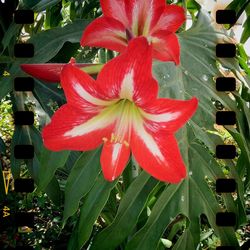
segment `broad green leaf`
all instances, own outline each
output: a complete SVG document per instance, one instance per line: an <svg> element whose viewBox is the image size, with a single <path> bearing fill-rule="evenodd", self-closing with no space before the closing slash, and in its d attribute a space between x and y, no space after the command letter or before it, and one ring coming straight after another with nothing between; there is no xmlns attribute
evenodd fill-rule
<svg viewBox="0 0 250 250"><path fill-rule="evenodd" d="M243 33L242 33L240 42L243 43L244 43L249 39L250 35L250 17L249 15L250 11L250 7L249 7L248 6L248 11L246 12L247 14L247 19L243 25L244 28ZM250 3L249 5L250 6Z"/></svg>
<svg viewBox="0 0 250 250"><path fill-rule="evenodd" d="M11 168L14 179L19 177L21 164L24 162L26 163L29 169L30 173L32 177L35 181L36 183L38 182L38 178L39 166L36 161L40 156L40 152L43 147L41 136L39 131L33 126L15 126L15 129L14 134L12 138L11 145ZM16 159L14 156L14 146L20 144L29 145L33 145L34 147L34 159L32 160L27 160L23 161L22 159ZM15 102L13 99L13 106L15 106Z"/></svg>
<svg viewBox="0 0 250 250"><path fill-rule="evenodd" d="M19 24L11 23L4 35L3 39L2 39L1 43L3 47L3 51L2 52L9 46L14 45L16 38L16 37L20 31L20 30L22 26ZM9 59L4 62L6 62L10 61L10 59ZM10 55L8 56L13 56L13 53Z"/></svg>
<svg viewBox="0 0 250 250"><path fill-rule="evenodd" d="M189 122L190 126L191 124L192 131L197 139L201 141L208 147L211 152L215 152L216 145L220 145L224 143L222 139L217 134L213 134L211 131L208 133L207 129L203 127L202 129L198 124L197 124L191 120Z"/></svg>
<svg viewBox="0 0 250 250"><path fill-rule="evenodd" d="M197 23L189 30L179 34L179 38L181 49L181 64L177 67L172 63L155 62L153 70L156 77L161 87L160 92L160 97L167 97L179 99L189 99L195 95L199 100L199 107L195 115L192 120L199 127L212 130L214 125L216 109L212 104L211 99L213 98L221 102L226 107L232 110L236 109L235 103L230 99L226 93L216 91L215 80L214 82L213 78L220 75L215 62L215 47L218 41L218 37L210 24L210 19L205 13L201 12Z"/></svg>
<svg viewBox="0 0 250 250"><path fill-rule="evenodd" d="M118 209L117 214L112 224L97 235L92 244L91 249L96 250L100 249L107 250L114 249L122 243L125 239L131 232L136 225L136 223L141 212L144 207L148 197L152 190L156 185L158 181L151 177L146 173L142 172L135 180L130 186L127 190L122 200ZM105 240L107 239L113 239L111 240Z"/></svg>
<svg viewBox="0 0 250 250"><path fill-rule="evenodd" d="M22 144L33 144L35 152L33 160L27 160L26 162L29 172L37 185L39 183L40 173L43 170L41 162L45 158L42 158L44 150L40 133L35 127L31 126L19 127L21 126L16 126L13 138L12 137L11 156L11 168L14 178L18 178L20 174L20 168L23 161L18 159L15 159L13 150L15 145ZM47 181L47 183L44 191L45 191L53 202L58 205L61 205L62 199L62 194L58 182L54 176L54 172L52 176L45 176L45 179L42 181ZM62 164L62 159L59 160L54 157L49 156L42 164L50 166L49 165L50 162L55 166Z"/></svg>
<svg viewBox="0 0 250 250"><path fill-rule="evenodd" d="M31 175L34 180L36 185L39 183L40 174L41 168L42 167L41 162L43 158L43 153L45 149L44 148L40 132L33 126L28 126L26 132L28 136L32 141L32 145L34 146L34 150L35 152L33 160L28 163L28 168ZM53 175L48 184L44 190L44 191L49 197L53 202L54 204L58 205L58 206L62 204L62 192L60 189L59 184L55 176L54 177Z"/></svg>
<svg viewBox="0 0 250 250"><path fill-rule="evenodd" d="M111 189L116 185L117 181L111 182L107 182L103 177L101 173L96 181L94 185L88 194L83 200L83 204L80 209L80 217L78 223L75 228L71 238L70 239L68 247L69 250L80 250L83 245L84 245L91 235L92 229L95 222L99 216L108 199Z"/></svg>
<svg viewBox="0 0 250 250"><path fill-rule="evenodd" d="M58 206L62 205L62 190L61 192L59 184L56 178L54 177L53 177L50 182L47 186L45 190L45 192L48 196L53 202L54 204Z"/></svg>
<svg viewBox="0 0 250 250"><path fill-rule="evenodd" d="M71 152L67 161L65 165L65 166L64 170L69 174L71 171L73 167L81 155L85 153L84 152L78 151L71 151Z"/></svg>
<svg viewBox="0 0 250 250"><path fill-rule="evenodd" d="M231 9L236 11L236 18L238 19L250 3L250 0L233 0L227 7L227 9Z"/></svg>
<svg viewBox="0 0 250 250"><path fill-rule="evenodd" d="M65 189L65 193L64 214L63 221L66 222L67 218L74 214L78 209L81 198L85 196L89 191L94 184L100 170L100 150L90 151L82 153L74 165L68 178Z"/></svg>
<svg viewBox="0 0 250 250"><path fill-rule="evenodd" d="M30 9L34 11L35 12L39 12L44 10L49 7L51 7L55 5L61 1L62 0L46 0L34 1L30 1L24 0L24 1L20 3L19 9ZM22 25L21 24L17 24L13 22L8 28L8 29L5 33L3 38L1 42L3 46L3 52L7 47L11 47L16 41L16 37L19 33L22 27ZM13 52L12 54L9 56L13 56Z"/></svg>
<svg viewBox="0 0 250 250"><path fill-rule="evenodd" d="M168 97L178 99L189 99L195 95L199 100L199 107L196 113L188 124L178 132L177 136L184 161L187 168L188 177L178 185L169 185L164 191L152 209L151 213L147 222L135 235L127 245L126 250L133 250L140 249L147 250L156 249L160 239L167 226L171 221L171 217L175 218L178 214L182 214L186 216L189 222L185 231L175 245L174 249L196 249L200 241L200 215L204 214L207 216L209 223L220 238L223 244L228 245L239 246L233 228L218 228L215 223L216 213L222 210L207 182L206 178L213 182L214 186L217 178L224 178L224 175L220 167L213 157L214 148L210 151L199 142L208 143L211 149L213 144L206 134L206 130L214 130L216 108L213 106L212 99L218 100L226 107L230 110L237 110L236 104L227 94L217 92L213 78L220 75L216 65L215 48L218 38L224 34L217 34L212 27L209 16L204 12L200 12L197 23L196 22L190 30L179 34L179 38L181 49L181 65L176 66L171 63L158 62L154 63L154 74L159 82L161 89L160 93L162 97ZM223 197L225 205L228 211L236 212L236 207L231 195Z"/></svg>
<svg viewBox="0 0 250 250"><path fill-rule="evenodd" d="M62 1L60 0L37 0L33 1L25 0L23 1L23 5L22 8L31 9L35 11L33 12L40 12L46 9L47 8L51 7L55 5L60 2Z"/></svg>
<svg viewBox="0 0 250 250"><path fill-rule="evenodd" d="M43 83L42 81L35 79L35 83L34 90L33 92L34 96L40 104L43 110L50 116L52 116L54 113L51 107L48 106L49 103L56 103L59 107L65 103L66 101L65 96L63 90L58 88L57 85L58 84L47 83Z"/></svg>
<svg viewBox="0 0 250 250"><path fill-rule="evenodd" d="M240 160L237 164L238 167L237 170L242 179L244 176L245 171L246 173L245 186L245 190L250 184L250 169L249 171L250 154L250 115L249 107L247 105L239 95L235 93L235 97L237 102L239 106L239 110L237 113L237 125L238 131L228 128L228 130L231 134L237 143L241 151L241 156Z"/></svg>
<svg viewBox="0 0 250 250"><path fill-rule="evenodd" d="M50 151L45 148L42 149L40 163L41 165L39 170L39 174L38 187L40 190L44 190L50 182L54 176L55 172L58 168L62 168L65 164L67 160L70 153L70 151L62 151L56 152Z"/></svg>
<svg viewBox="0 0 250 250"><path fill-rule="evenodd" d="M0 58L0 63L9 63L13 62L13 58L9 56L7 56L1 55Z"/></svg>
<svg viewBox="0 0 250 250"><path fill-rule="evenodd" d="M62 7L62 3L60 1L59 3L53 6L48 8L47 6L46 11L45 28L46 29L50 29L55 27L60 26L60 23L63 19L61 11Z"/></svg>
<svg viewBox="0 0 250 250"><path fill-rule="evenodd" d="M155 249L162 234L167 226L171 221L171 217L173 218L179 214L183 214L188 218L190 222L185 234L189 234L188 238L184 237L184 236L179 239L182 241L186 239L188 240L182 243L184 249L195 249L200 241L200 225L199 218L201 214L205 214L216 233L225 245L233 245L237 246L237 241L232 228L220 228L215 225L215 217L217 212L222 211L212 192L205 181L205 175L214 181L217 178L223 177L223 173L218 167L218 165L211 155L206 154L206 150L198 144L194 143L188 147L190 147L189 153L189 177L178 185L169 185L157 201L146 224L132 239L128 244L126 249L146 249L144 250ZM179 245L181 243L178 242L175 244Z"/></svg>
<svg viewBox="0 0 250 250"><path fill-rule="evenodd" d="M12 76L3 78L0 81L1 86L0 99L1 99L5 96L12 90L13 86L13 82L15 77L24 75L20 68L20 64L41 63L47 62L57 54L63 45L67 41L73 43L79 43L82 33L88 22L84 20L79 20L68 25L61 27L56 28L36 34L30 39L26 42L32 43L34 45L35 53L34 57L30 58L16 58L15 61L8 70Z"/></svg>
<svg viewBox="0 0 250 250"><path fill-rule="evenodd" d="M244 165L249 165L250 163L250 155L249 146L246 139L240 134L242 133L237 132L236 129L230 128L228 128L228 130L233 137L237 143L239 147L241 150L241 158L242 156L244 160L242 161L246 164ZM249 170L250 169L246 167L244 168L238 167L237 170L241 178L243 178L245 173L244 172L245 168L248 172Z"/></svg>
<svg viewBox="0 0 250 250"><path fill-rule="evenodd" d="M59 63L57 62L64 63L68 63L72 57L72 56L76 56L75 55L79 49L79 43L77 43L65 42L63 46L57 54L57 55L50 60L50 63ZM84 58L82 61L86 62L85 61Z"/></svg>

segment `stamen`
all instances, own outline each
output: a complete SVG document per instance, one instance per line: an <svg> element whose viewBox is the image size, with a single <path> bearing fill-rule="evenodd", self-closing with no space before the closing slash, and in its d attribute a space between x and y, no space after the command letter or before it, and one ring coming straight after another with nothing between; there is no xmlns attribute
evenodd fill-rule
<svg viewBox="0 0 250 250"><path fill-rule="evenodd" d="M137 122L136 121L141 119L141 115L138 109L134 103L127 99L121 99L119 102L119 107L117 111L117 116L121 119L117 119L115 127L113 131L110 136L102 138L105 144L106 142L111 143L118 143L124 145L127 147L131 146L130 145L130 141L132 129L132 126L133 122Z"/></svg>
<svg viewBox="0 0 250 250"><path fill-rule="evenodd" d="M113 132L111 135L110 143L111 141L111 143L115 141L115 136Z"/></svg>
<svg viewBox="0 0 250 250"><path fill-rule="evenodd" d="M123 144L127 147L129 147L129 143L125 140L124 139Z"/></svg>

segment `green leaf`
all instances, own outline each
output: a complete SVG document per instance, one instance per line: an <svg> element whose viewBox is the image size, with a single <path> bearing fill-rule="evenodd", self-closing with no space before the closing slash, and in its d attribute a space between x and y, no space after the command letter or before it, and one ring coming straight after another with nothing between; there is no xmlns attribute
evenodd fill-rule
<svg viewBox="0 0 250 250"><path fill-rule="evenodd" d="M85 153L84 152L78 151L71 151L71 152L67 161L65 165L65 166L64 170L68 173L70 173L73 167L81 155Z"/></svg>
<svg viewBox="0 0 250 250"><path fill-rule="evenodd" d="M50 182L47 186L45 190L45 192L48 196L53 202L54 204L58 206L62 205L62 195L63 195L58 182L56 178L54 177L53 177Z"/></svg>
<svg viewBox="0 0 250 250"><path fill-rule="evenodd" d="M53 178L56 170L59 168L62 168L65 164L67 160L70 153L70 151L64 151L56 152L50 151L45 148L44 147L41 153L40 163L41 165L39 171L39 175L38 188L41 190L45 190L45 189Z"/></svg>
<svg viewBox="0 0 250 250"><path fill-rule="evenodd" d="M37 185L39 182L41 167L42 167L41 162L43 159L44 155L41 155L44 153L45 149L43 145L43 144L40 132L33 126L26 126L25 128L17 127L15 128L18 129L16 132L17 135L21 135L20 140L28 144L32 144L34 147L34 157L32 161L28 161L28 164L27 164L29 172ZM58 205L58 206L62 204L62 192L60 189L59 184L57 180L53 175L50 180L49 179L48 184L44 190L47 194L54 204ZM18 171L20 171L20 166L16 166L16 168L19 167ZM16 175L14 175L14 177L19 177ZM15 159L14 162L16 164Z"/></svg>
<svg viewBox="0 0 250 250"><path fill-rule="evenodd" d="M5 143L1 137L0 138L0 154L4 153L2 154L4 154L6 150L6 148Z"/></svg>
<svg viewBox="0 0 250 250"><path fill-rule="evenodd" d="M91 151L82 153L74 165L68 178L65 189L65 196L64 211L63 222L65 223L68 217L74 214L78 209L81 198L85 196L89 191L94 184L100 170L100 148L99 150Z"/></svg>
<svg viewBox="0 0 250 250"><path fill-rule="evenodd" d="M50 60L50 63L58 63L56 62L64 63L68 63L72 57L74 57L77 52L79 48L79 43L77 43L65 42L63 46L57 54L57 55Z"/></svg>
<svg viewBox="0 0 250 250"><path fill-rule="evenodd" d="M60 0L59 3L51 7L47 8L46 9L45 30L46 29L48 29L59 26L60 23L63 19L61 12L62 6L62 4Z"/></svg>
<svg viewBox="0 0 250 250"><path fill-rule="evenodd" d="M25 0L23 1L23 5L22 7L27 9L31 9L35 11L33 12L40 12L46 9L47 8L51 7L55 5L60 2L62 1L60 0L37 0L33 1Z"/></svg>
<svg viewBox="0 0 250 250"><path fill-rule="evenodd" d="M7 56L1 55L0 58L0 63L9 63L13 62L13 58L9 56Z"/></svg>
<svg viewBox="0 0 250 250"><path fill-rule="evenodd" d="M14 62L8 71L11 73L10 77L0 78L1 89L0 94L0 100L4 97L12 90L13 86L13 82L15 77L24 75L20 68L20 64L42 63L47 62L52 58L59 52L63 45L67 41L73 43L79 43L82 33L84 29L88 23L88 21L83 20L79 20L72 23L61 28L61 27L56 28L36 34L30 39L29 38L28 42L34 44L35 53L34 57L30 58L16 58Z"/></svg>
<svg viewBox="0 0 250 250"><path fill-rule="evenodd" d="M58 88L57 85L58 84L51 84L53 83L47 84L49 83L43 83L42 81L35 79L35 84L33 92L34 96L40 104L43 110L50 116L51 116L55 113L54 112L51 107L48 106L48 103L52 102L56 102L59 107L66 103L65 95L64 94L63 90Z"/></svg>
<svg viewBox="0 0 250 250"><path fill-rule="evenodd" d="M3 48L2 52L4 52L7 47L12 45L12 44L14 45L15 40L16 42L16 37L20 31L20 30L22 26L19 24L11 23L7 30L4 34L4 36L1 42ZM8 59L7 57L5 62L6 62L10 61L9 57ZM13 57L13 53L10 55L8 55Z"/></svg>
<svg viewBox="0 0 250 250"><path fill-rule="evenodd" d="M88 194L83 200L83 204L80 209L80 217L77 225L71 237L69 242L68 249L73 250L80 250L83 245L84 245L91 235L92 229L95 222L99 216L108 199L110 192L113 188L116 185L117 181L112 182L108 182L103 178L102 174L100 174L94 185Z"/></svg>
<svg viewBox="0 0 250 250"><path fill-rule="evenodd" d="M244 11L249 4L250 2L250 0L235 0L231 2L227 7L227 9L235 10L236 11L236 15L237 21L238 19Z"/></svg>
<svg viewBox="0 0 250 250"><path fill-rule="evenodd" d="M245 43L248 39L250 36L250 15L249 17L250 13L250 5L249 3L245 10L246 11L247 19L243 25L244 29L241 37L241 43Z"/></svg>
<svg viewBox="0 0 250 250"><path fill-rule="evenodd" d="M153 70L156 77L160 85L160 93L161 97L167 97L177 99L189 99L195 95L199 100L199 107L192 119L192 121L187 123L177 134L179 145L187 169L188 177L178 185L169 185L164 191L153 207L148 220L144 226L135 234L126 247L126 250L135 250L140 249L147 250L156 249L160 239L171 219L180 214L186 216L189 222L185 231L174 246L174 249L196 249L200 241L200 215L204 214L207 216L209 223L223 244L233 246L238 246L238 242L235 236L234 228L219 228L215 223L217 212L222 210L212 191L207 181L208 178L215 185L216 179L225 177L220 167L212 155L215 149L215 144L212 140L208 138L207 130L214 130L215 117L216 109L212 102L212 99L219 100L228 110L237 110L236 104L227 94L217 92L215 86L214 77L220 75L216 65L215 48L219 36L224 36L226 35L216 33L212 27L210 18L205 12L201 11L197 21L192 28L179 34L179 38L181 49L181 64L177 68L173 63L155 62ZM222 196L224 205L228 211L236 212L236 207L231 195L227 196ZM202 143L208 144L210 151Z"/></svg>
<svg viewBox="0 0 250 250"><path fill-rule="evenodd" d="M200 225L199 218L201 214L205 214L216 233L221 239L223 244L228 245L233 245L237 246L238 244L232 228L218 228L215 223L216 213L222 210L221 209L212 192L206 183L205 176L207 176L214 181L217 178L222 178L223 174L218 165L211 155L207 154L205 149L201 146L199 144L193 143L188 151L189 157L189 172L193 173L186 179L178 185L169 185L157 201L151 212L149 219L145 225L134 237L127 245L126 249L143 249L147 250L156 248L159 240L166 227L171 221L171 217L173 218L179 214L183 214L188 218L190 222L184 234L177 243L177 246L182 245L182 249L195 249L200 241Z"/></svg>
<svg viewBox="0 0 250 250"><path fill-rule="evenodd" d="M248 56L246 52L243 44L242 43L238 43L240 44L237 44L237 49L240 57L245 61L249 60L248 59Z"/></svg>
<svg viewBox="0 0 250 250"><path fill-rule="evenodd" d="M248 87L244 86L242 86L242 94L241 92L242 100L243 98L246 102L250 102L250 89Z"/></svg>
<svg viewBox="0 0 250 250"><path fill-rule="evenodd" d="M149 195L158 182L158 181L151 177L146 173L142 172L129 187L121 201L117 214L112 224L97 235L92 244L91 249L96 250L101 249L105 250L114 249L122 243L125 239L131 232L136 225L139 216L141 212L144 207ZM107 239L113 239L111 240L105 240Z"/></svg>

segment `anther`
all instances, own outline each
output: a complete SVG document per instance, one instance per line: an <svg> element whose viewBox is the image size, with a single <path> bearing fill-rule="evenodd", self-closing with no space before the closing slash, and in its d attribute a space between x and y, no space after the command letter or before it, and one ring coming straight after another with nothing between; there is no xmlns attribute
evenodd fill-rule
<svg viewBox="0 0 250 250"><path fill-rule="evenodd" d="M129 143L127 141L123 141L123 144L127 147L129 147Z"/></svg>
<svg viewBox="0 0 250 250"><path fill-rule="evenodd" d="M111 141L110 139L111 143L114 141L115 141L115 137L113 132L111 135Z"/></svg>

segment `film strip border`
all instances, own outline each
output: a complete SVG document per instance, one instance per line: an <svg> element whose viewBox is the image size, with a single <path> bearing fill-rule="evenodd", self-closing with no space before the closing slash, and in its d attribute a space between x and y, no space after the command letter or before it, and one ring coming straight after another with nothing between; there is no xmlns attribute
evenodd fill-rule
<svg viewBox="0 0 250 250"><path fill-rule="evenodd" d="M34 112L21 110L15 112L14 117L15 126L31 126L34 122ZM34 56L34 48L33 44L25 43L16 43L14 49L14 56L17 58L30 58ZM236 191L237 184L234 179L224 178L226 179L217 179L216 184L216 193L232 193ZM232 77L217 77L216 82L216 90L222 92L235 91L236 87L236 79ZM236 226L236 215L232 212L218 212L216 215L216 224L221 227ZM16 159L25 159L32 160L34 156L34 145L15 145L14 150L14 155ZM34 80L30 77L16 77L14 81L14 90L20 92L33 91L34 87ZM216 124L225 126L226 125L236 125L236 113L233 111L218 111L216 114ZM236 21L236 12L233 10L218 10L216 13L216 22L219 24L228 24L233 25ZM232 58L236 56L236 46L233 44L227 43L229 44L217 44L216 49L216 56L220 58ZM236 147L233 145L217 145L216 150L216 157L219 159L234 159L236 156ZM18 10L14 12L14 20L16 24L32 24L34 21L34 12L31 10ZM29 179L20 178L15 180L14 184L15 192L28 193L33 192L34 188L34 179ZM19 212L15 214L15 221L17 227L27 226L33 228L34 226L34 213ZM8 193L8 188L11 172L3 170L3 174L6 194ZM235 250L236 248L232 246L221 246L216 248L218 250ZM33 249L33 247L27 246L18 246L14 249L22 250ZM10 214L7 206L4 206L3 212L6 217Z"/></svg>
<svg viewBox="0 0 250 250"><path fill-rule="evenodd" d="M4 204L3 207L3 225L7 224L14 222L16 229L19 233L25 233L30 231L28 230L22 230L23 227L30 229L34 228L34 222L35 214L32 212L17 212L13 213L8 206ZM14 155L15 159L22 160L33 160L34 154L34 146L25 144L19 144L14 146ZM14 113L14 122L15 126L32 126L34 123L34 113L30 111L23 110L19 110ZM34 180L31 178L18 178L14 180L14 191L21 193L25 195L34 191ZM34 56L34 48L33 44L25 43L16 43L14 46L14 58L30 58ZM14 91L19 92L33 91L34 87L34 82L33 78L29 77L16 77L14 80ZM34 12L31 10L17 10L13 12L14 22L21 25L34 23ZM7 196L9 187L11 175L11 171L2 169L4 183L5 193ZM32 246L16 246L15 249L24 250L34 249ZM5 72L7 76L10 73ZM4 220L6 217L6 221Z"/></svg>
<svg viewBox="0 0 250 250"><path fill-rule="evenodd" d="M236 79L232 77L216 77L216 90L219 92L231 92L236 90ZM219 227L232 227L236 226L236 214L232 212L218 212L216 215L216 225ZM216 192L221 194L224 193L232 193L236 191L237 185L235 179L229 178L222 179L216 179ZM234 58L236 55L236 48L235 44L229 43L218 43L216 46L216 56L219 58ZM217 10L216 15L216 20L217 24L235 25L236 21L236 12L233 10ZM218 111L216 114L216 124L224 126L232 125L236 125L236 113L233 111ZM236 156L236 147L233 145L216 145L216 157L219 159L234 159ZM220 246L215 249L220 250L236 250L237 248L233 246Z"/></svg>

